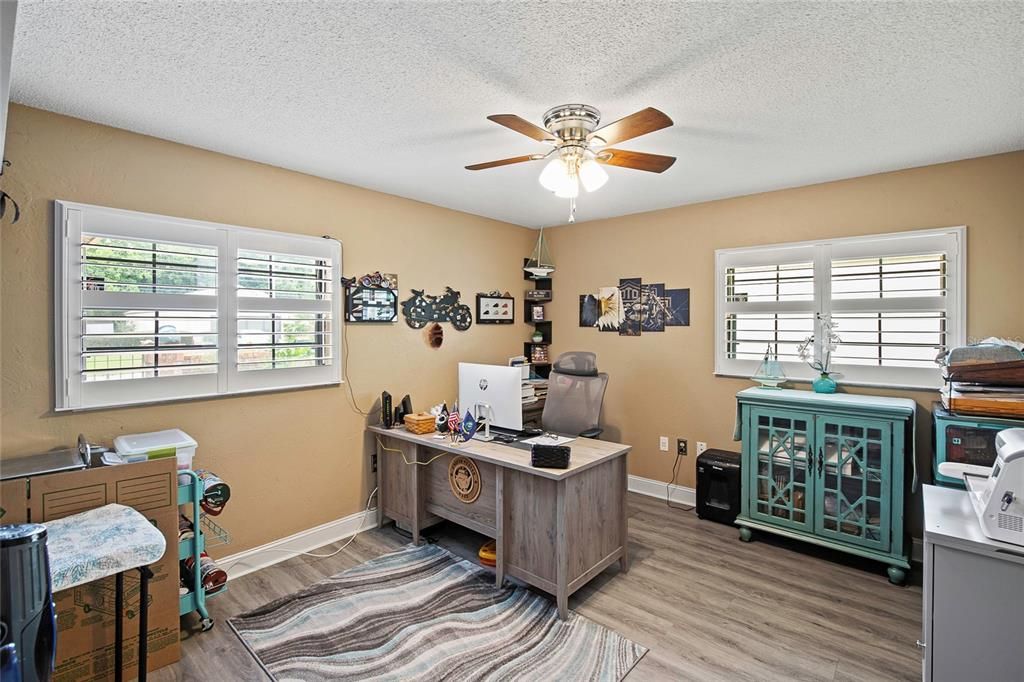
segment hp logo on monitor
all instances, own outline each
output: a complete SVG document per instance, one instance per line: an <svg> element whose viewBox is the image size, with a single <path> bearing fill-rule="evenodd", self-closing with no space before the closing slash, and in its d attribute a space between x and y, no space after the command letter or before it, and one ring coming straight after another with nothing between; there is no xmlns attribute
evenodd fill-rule
<svg viewBox="0 0 1024 682"><path fill-rule="evenodd" d="M479 386L480 390L486 390L488 386L488 382L486 378L482 378L479 382Z"/></svg>

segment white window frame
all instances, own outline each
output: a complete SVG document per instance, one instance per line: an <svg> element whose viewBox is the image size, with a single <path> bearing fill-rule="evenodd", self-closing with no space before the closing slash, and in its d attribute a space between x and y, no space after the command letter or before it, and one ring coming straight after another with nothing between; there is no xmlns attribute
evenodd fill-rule
<svg viewBox="0 0 1024 682"><path fill-rule="evenodd" d="M945 296L916 299L895 299L894 309L928 311L943 310L946 314L946 346L951 347L966 344L966 225L885 234L715 250L715 376L750 377L756 372L759 361L726 357L726 315L735 312L761 312L765 313L810 312L815 315L815 358L822 356L822 321L834 313L853 312L863 309L864 302L856 299L831 300L831 260L864 257L883 257L942 251L947 257ZM809 261L814 263L814 301L727 302L726 272L730 267L784 264ZM844 384L933 390L942 387L941 367L882 367L834 364L833 370ZM781 362L788 380L812 381L818 374L803 362ZM837 331L842 338L842 328Z"/></svg>
<svg viewBox="0 0 1024 682"><path fill-rule="evenodd" d="M338 240L137 212L59 200L54 202L54 310L55 408L57 412L94 409L341 384L342 380L342 328L341 301L342 245ZM170 294L83 291L81 245L83 233L145 240L187 243L217 247L218 286L216 295L188 295L190 307L217 310L217 373L107 381L83 382L80 370L82 346L82 312L84 308L122 308L129 303L142 309L182 309L183 297ZM331 301L287 300L289 310L328 310L331 316L330 341L332 362L325 366L276 368L241 372L237 370L237 251L241 248L329 258L332 265ZM272 306L268 299L253 298L244 303L243 310Z"/></svg>

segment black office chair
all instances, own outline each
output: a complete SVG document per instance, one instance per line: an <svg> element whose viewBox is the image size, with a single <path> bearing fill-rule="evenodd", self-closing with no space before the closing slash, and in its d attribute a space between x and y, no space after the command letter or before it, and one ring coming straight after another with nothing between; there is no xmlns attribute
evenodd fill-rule
<svg viewBox="0 0 1024 682"><path fill-rule="evenodd" d="M541 419L543 430L592 438L597 438L602 432L599 423L604 394L607 386L608 374L598 372L595 353L574 351L561 354L556 360L549 377L547 397Z"/></svg>

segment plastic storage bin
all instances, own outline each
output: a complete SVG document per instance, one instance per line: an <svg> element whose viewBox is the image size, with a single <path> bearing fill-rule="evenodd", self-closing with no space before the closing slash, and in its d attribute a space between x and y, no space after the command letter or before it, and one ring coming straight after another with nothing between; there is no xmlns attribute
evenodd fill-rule
<svg viewBox="0 0 1024 682"><path fill-rule="evenodd" d="M944 476L938 472L938 465L943 462L951 462L984 466L993 466L996 457L995 438L997 433L1005 429L1024 426L1024 421L1003 418L968 415L961 416L949 412L937 401L932 407L934 423L933 444L933 477L936 484L952 487L965 488L962 480Z"/></svg>
<svg viewBox="0 0 1024 682"><path fill-rule="evenodd" d="M129 462L166 457L176 457L179 471L190 470L197 446L197 442L187 434L179 429L170 429L161 431L118 436L113 441L116 452ZM189 482L188 477L179 476L179 483L185 484Z"/></svg>

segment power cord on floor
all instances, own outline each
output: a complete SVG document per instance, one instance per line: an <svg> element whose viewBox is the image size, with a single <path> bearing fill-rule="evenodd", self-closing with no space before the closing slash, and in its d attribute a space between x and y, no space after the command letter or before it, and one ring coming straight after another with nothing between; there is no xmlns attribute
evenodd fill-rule
<svg viewBox="0 0 1024 682"><path fill-rule="evenodd" d="M675 483L678 475L678 470L682 455L677 454L672 470L672 474L670 482L666 484L666 503L669 508L688 512L693 511L696 507L696 505L689 506L683 505L673 505L671 499L671 493L672 487Z"/></svg>
<svg viewBox="0 0 1024 682"><path fill-rule="evenodd" d="M364 529L363 527L366 519L366 513L369 512L371 503L373 498L378 492L378 488L375 487L368 497L366 506L364 509L364 517L361 521L359 526L350 539L343 545L329 554L319 554L294 550L268 548L260 551L280 552L317 558L330 558L337 555L349 546ZM230 562L228 565L233 565L244 557L241 557Z"/></svg>

